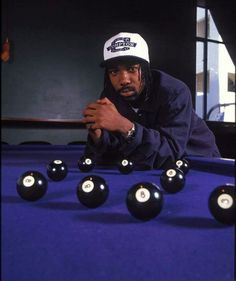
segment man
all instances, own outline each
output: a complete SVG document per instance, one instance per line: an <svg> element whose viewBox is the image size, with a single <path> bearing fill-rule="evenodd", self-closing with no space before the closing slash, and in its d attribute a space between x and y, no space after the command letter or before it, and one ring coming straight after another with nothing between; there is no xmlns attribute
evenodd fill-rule
<svg viewBox="0 0 236 281"><path fill-rule="evenodd" d="M114 36L104 43L104 60L100 65L105 68L104 89L99 99L85 108L83 121L88 129L88 138L86 148L86 153L95 158L95 162L106 164L115 163L123 158L127 158L135 163L136 167L141 169L164 168L177 159L191 155L210 157L220 157L213 133L208 128L204 121L197 116L193 109L192 104L190 90L183 82L161 71L150 69L148 46L144 39L137 33L122 32Z"/></svg>

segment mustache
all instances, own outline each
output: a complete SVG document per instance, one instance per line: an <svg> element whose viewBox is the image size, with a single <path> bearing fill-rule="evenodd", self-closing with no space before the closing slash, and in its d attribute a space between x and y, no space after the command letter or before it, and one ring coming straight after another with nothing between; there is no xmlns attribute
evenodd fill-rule
<svg viewBox="0 0 236 281"><path fill-rule="evenodd" d="M120 93L124 91L135 91L135 88L131 86L125 86L123 87L118 90L118 93Z"/></svg>

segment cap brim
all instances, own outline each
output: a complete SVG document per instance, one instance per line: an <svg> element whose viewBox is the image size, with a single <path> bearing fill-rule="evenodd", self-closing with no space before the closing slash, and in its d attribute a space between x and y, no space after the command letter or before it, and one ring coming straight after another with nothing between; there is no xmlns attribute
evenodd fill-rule
<svg viewBox="0 0 236 281"><path fill-rule="evenodd" d="M131 56L120 56L118 57L112 58L107 60L100 63L100 67L110 67L117 66L119 64L131 64L129 63L135 64L143 62L149 63L143 59L139 58L141 57Z"/></svg>

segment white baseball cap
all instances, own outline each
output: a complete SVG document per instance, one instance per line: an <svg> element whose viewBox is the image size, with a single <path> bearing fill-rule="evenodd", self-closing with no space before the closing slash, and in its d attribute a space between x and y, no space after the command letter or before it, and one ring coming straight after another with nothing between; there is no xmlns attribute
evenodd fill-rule
<svg viewBox="0 0 236 281"><path fill-rule="evenodd" d="M111 62L116 59L123 58L137 58L145 61L149 63L149 55L148 46L145 40L137 33L135 33L121 32L107 40L104 45L103 56L104 56L104 60L101 64L101 66L105 66L107 63Z"/></svg>

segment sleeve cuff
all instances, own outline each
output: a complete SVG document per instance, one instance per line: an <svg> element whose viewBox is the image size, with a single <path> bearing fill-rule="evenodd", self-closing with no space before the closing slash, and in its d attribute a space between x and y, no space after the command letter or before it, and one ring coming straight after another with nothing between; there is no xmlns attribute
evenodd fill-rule
<svg viewBox="0 0 236 281"><path fill-rule="evenodd" d="M135 127L135 133L130 137L126 139L125 144L123 148L123 152L128 155L129 154L137 148L135 147L138 147L142 140L143 128L142 126L136 123L134 123Z"/></svg>

